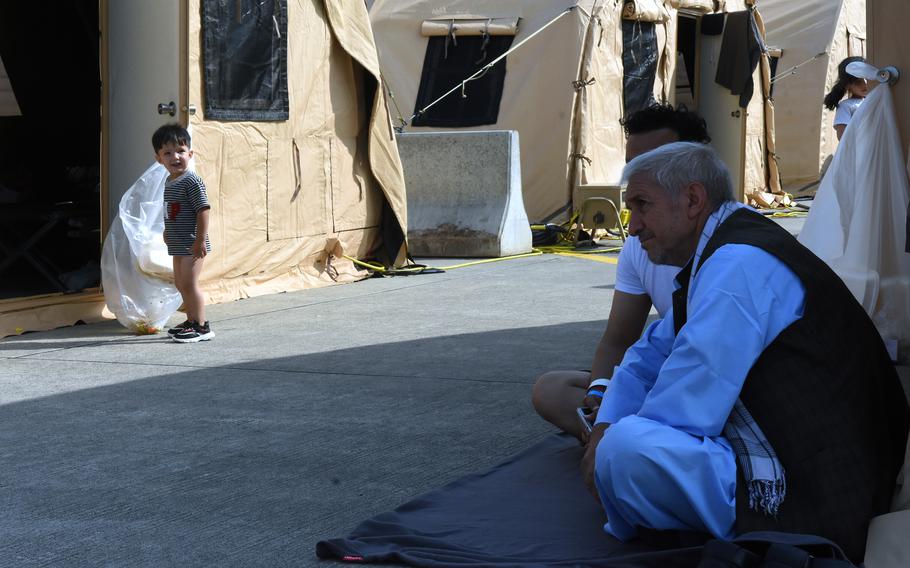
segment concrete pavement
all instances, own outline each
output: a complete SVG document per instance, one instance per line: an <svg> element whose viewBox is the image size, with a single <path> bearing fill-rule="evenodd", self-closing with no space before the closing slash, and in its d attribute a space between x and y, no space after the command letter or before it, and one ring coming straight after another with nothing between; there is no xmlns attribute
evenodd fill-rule
<svg viewBox="0 0 910 568"><path fill-rule="evenodd" d="M533 414L529 388L544 370L587 367L611 306L615 263L547 255L461 268L442 274L373 279L347 285L251 299L208 308L217 337L209 343L176 345L163 336L134 337L114 322L29 334L0 341L0 567L65 566L216 566L223 567L336 566L314 558L316 541L345 535L360 521L472 472L489 468L554 430ZM420 261L435 266L458 264L458 259ZM902 371L910 393L910 372Z"/></svg>
<svg viewBox="0 0 910 568"><path fill-rule="evenodd" d="M0 566L331 566L314 558L314 545L320 539L345 535L360 521L464 475L494 465L552 431L530 408L530 387L538 373L548 369L587 367L610 307L615 264L547 255L464 268L441 274L365 280L354 284L251 299L208 308L216 338L206 344L180 345L160 336L133 337L115 322L34 333L0 341L0 500ZM430 262L438 267L458 263L452 259Z"/></svg>

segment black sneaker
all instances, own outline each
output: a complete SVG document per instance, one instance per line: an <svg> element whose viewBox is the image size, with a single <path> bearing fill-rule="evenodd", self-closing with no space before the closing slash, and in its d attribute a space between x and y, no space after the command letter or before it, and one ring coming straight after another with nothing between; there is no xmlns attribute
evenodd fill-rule
<svg viewBox="0 0 910 568"><path fill-rule="evenodd" d="M188 328L192 323L189 319L179 324L174 327L167 330L167 334L172 337Z"/></svg>
<svg viewBox="0 0 910 568"><path fill-rule="evenodd" d="M200 324L197 322L192 322L190 326L186 328L182 331L172 336L172 339L177 342L184 343L191 343L210 340L214 337L214 333L211 331L209 323Z"/></svg>

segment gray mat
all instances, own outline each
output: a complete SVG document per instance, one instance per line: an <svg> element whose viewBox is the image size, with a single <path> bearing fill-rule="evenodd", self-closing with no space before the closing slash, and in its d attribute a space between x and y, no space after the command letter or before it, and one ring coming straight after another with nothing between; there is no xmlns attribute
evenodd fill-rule
<svg viewBox="0 0 910 568"><path fill-rule="evenodd" d="M315 550L319 557L362 563L391 562L424 567L455 567L476 566L530 568L544 566L622 568L683 568L697 565L702 547L662 549L637 541L622 543L603 532L604 514L599 504L585 489L579 470L582 449L573 437L554 434L509 460L484 473L468 476L360 524L349 537L320 541Z"/></svg>

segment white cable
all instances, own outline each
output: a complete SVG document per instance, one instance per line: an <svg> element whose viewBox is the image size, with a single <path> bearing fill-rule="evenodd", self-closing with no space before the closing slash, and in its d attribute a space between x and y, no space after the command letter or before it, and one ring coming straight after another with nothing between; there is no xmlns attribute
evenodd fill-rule
<svg viewBox="0 0 910 568"><path fill-rule="evenodd" d="M820 52L812 57L792 67L781 72L776 73L775 77L770 82L770 84L774 84L778 81L796 74L796 71L803 66L827 54L827 52Z"/></svg>

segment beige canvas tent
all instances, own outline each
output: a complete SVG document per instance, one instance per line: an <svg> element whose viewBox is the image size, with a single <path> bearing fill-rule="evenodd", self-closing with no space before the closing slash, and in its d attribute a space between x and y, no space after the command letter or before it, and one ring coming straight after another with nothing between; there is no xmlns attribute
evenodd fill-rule
<svg viewBox="0 0 910 568"><path fill-rule="evenodd" d="M850 56L865 56L866 0L808 0L797 3L786 0L761 0L760 4L767 30L767 43L781 51L776 67L773 95L777 118L776 131L776 144L782 183L786 190L796 190L818 180L822 167L837 148L837 138L832 126L833 112L823 108L822 99L837 78L837 65L844 58Z"/></svg>
<svg viewBox="0 0 910 568"><path fill-rule="evenodd" d="M81 258L98 259L101 238L116 211L121 195L154 159L149 137L156 126L174 120L190 126L198 171L206 183L213 208L210 232L214 246L201 279L210 303L256 295L326 285L364 277L343 255L378 258L391 262L403 258L406 211L403 178L378 67L377 58L365 5L359 0L258 3L221 0L173 0L152 3L141 0L74 0L60 4L44 22L52 32L36 57L25 45L31 36L14 28L29 15L4 14L0 53L23 115L0 124L3 139L34 127L47 137L40 162L56 164L56 153L79 148L79 167L94 174L93 190L79 195L82 218L96 227L79 243ZM4 290L5 299L0 300L0 336L99 319L104 305L97 289L45 294L48 284L40 276ZM17 260L12 273L27 274L33 259L51 261L55 250L76 245L65 240L71 225L61 235L55 226L37 241L31 255ZM30 196L14 206L68 215L41 201L35 176L19 179L7 174L20 194ZM24 74L26 54L33 68L43 63L45 97L26 85L37 73ZM60 53L74 60L69 66L80 69L52 84L52 76L66 63ZM65 115L82 116L80 129L62 127ZM60 104L64 86L68 95L88 94L67 105ZM75 157L69 154L60 166L69 173ZM46 99L56 97L57 106L41 108ZM14 246L24 241L7 235ZM12 171L8 162L0 175Z"/></svg>
<svg viewBox="0 0 910 568"><path fill-rule="evenodd" d="M527 213L532 222L557 218L573 208L573 193L579 184L617 182L624 160L624 138L620 120L624 114L623 2L556 0L505 0L493 3L474 0L456 0L442 4L428 0L376 0L369 10L384 76L394 95L396 121L409 131L463 128L470 130L517 130L520 136L523 192ZM648 26L653 26L653 100L675 102L678 91L688 91L687 105L706 116L713 137L738 180L740 195L768 187L776 178L766 165L773 119L763 103L760 68L755 74L756 90L748 108L740 112L735 97L715 83L709 50L719 50L719 38L704 40L697 32L702 16L715 10L714 1L638 2L644 10L639 21L627 20L626 34L634 37L633 46L650 40ZM491 97L496 112L488 115L485 123L467 126L438 123L426 125L410 118L428 102L426 94L429 83L456 85L471 73L442 73L439 58L456 51L459 40L493 46L501 36L512 36L503 43L512 51L505 57L501 91L484 91L471 82L451 97L468 101ZM695 71L691 89L685 72L677 72L677 38L680 24L689 30L691 66ZM744 10L753 2L726 1L724 11ZM626 46L627 61L637 58Z"/></svg>
<svg viewBox="0 0 910 568"><path fill-rule="evenodd" d="M218 190L215 196L221 206L212 230L223 245L214 253L210 269L205 274L206 289L216 302L252 295L304 288L363 277L340 253L359 258L374 256L382 243L381 227L391 228L387 235L402 235L406 224L405 188L383 91L378 87L379 67L365 6L358 0L288 3L288 91L292 94L287 121L257 123L208 120L204 108L191 117L200 175ZM203 63L198 52L190 53L189 100L204 101ZM201 45L200 1L190 1L190 46ZM388 261L402 260L402 239L387 254ZM383 220L384 202L389 205Z"/></svg>

